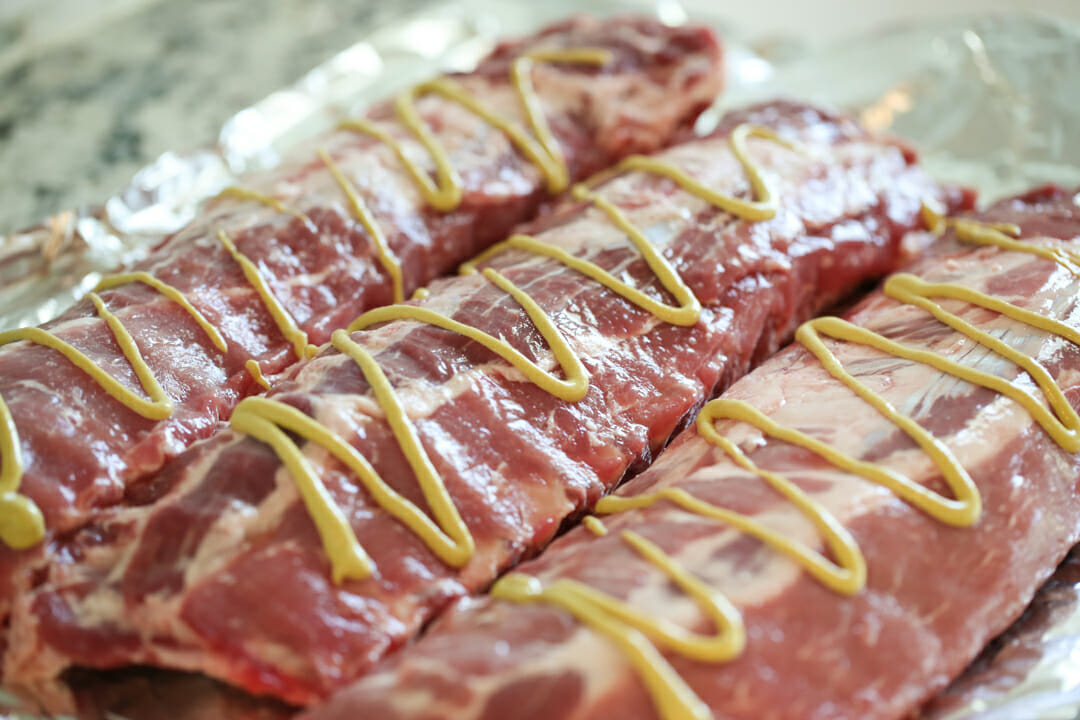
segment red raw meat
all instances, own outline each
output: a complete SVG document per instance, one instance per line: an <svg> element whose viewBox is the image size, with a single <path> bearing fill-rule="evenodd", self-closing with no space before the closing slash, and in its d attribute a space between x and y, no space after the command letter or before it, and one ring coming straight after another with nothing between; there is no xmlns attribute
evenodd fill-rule
<svg viewBox="0 0 1080 720"><path fill-rule="evenodd" d="M1048 581L1044 583L1022 615L1002 634L993 639L959 677L920 710L920 719L933 720L962 717L961 712L982 706L992 708L1000 718L1010 712L1026 712L1028 717L1041 710L1053 710L1076 705L1078 694L1063 678L1073 665L1072 659L1077 637L1070 631L1080 604L1080 550L1074 547ZM1050 677L1063 679L1059 685L1048 681Z"/></svg>
<svg viewBox="0 0 1080 720"><path fill-rule="evenodd" d="M860 344L826 341L846 370L944 443L973 478L982 496L982 516L969 528L942 524L875 484L839 470L815 454L765 436L749 425L722 420L714 426L760 466L789 478L826 508L854 536L867 562L867 586L855 595L844 596L827 589L788 557L718 521L691 514L668 501L606 517L607 535L598 538L582 527L569 532L537 559L518 568L548 586L557 579L575 579L697 633L715 632L694 602L619 537L629 529L660 546L692 574L729 598L742 613L747 638L744 652L727 663L698 662L666 651L663 655L718 720L813 718L892 719L906 717L959 673L1017 615L1080 535L1080 458L1059 446L1018 403L994 392ZM304 719L457 720L513 717L519 720L650 720L659 716L641 680L614 644L551 605L520 604L488 598L461 602L421 638ZM905 434L836 379L801 345L792 346L737 383L723 397L748 402L782 426L797 428L855 458L877 463L948 496L939 471ZM794 506L696 432L688 430L651 468L615 493L624 497L678 488L714 505L749 515L821 552L821 537ZM957 283L1076 327L1080 277L1052 261L1026 253L960 244L950 233L909 271L933 283ZM850 313L849 320L908 346L926 349L1034 390L1029 376L1005 358L963 337L921 310L875 292ZM1080 404L1080 348L1065 339L958 300L941 300L943 306L1044 365L1075 408ZM999 204L978 219L1020 224L1026 243L1080 250L1080 213L1071 194L1045 188Z"/></svg>
<svg viewBox="0 0 1080 720"><path fill-rule="evenodd" d="M315 442L301 447L378 569L372 578L333 584L326 552L290 475L269 446L228 430L193 448L157 478L148 503L110 513L51 547L51 562L15 606L6 669L7 683L46 698L64 668L143 664L201 671L249 690L300 704L317 702L406 641L457 598L481 590L508 567L544 547L565 521L588 508L629 473L646 466L703 403L775 350L801 322L866 280L892 269L904 234L921 226L921 201L968 203L970 197L944 193L915 164L914 153L901 144L868 135L851 120L798 104L776 103L729 115L713 136L678 146L658 156L719 192L744 198L750 192L746 174L727 143L730 131L745 122L770 127L800 146L797 152L767 140L749 139L748 148L776 193L779 210L771 221L741 221L653 173L625 172L599 188L666 258L704 307L696 324L679 327L665 322L559 262L519 250L505 251L487 262L538 302L578 353L591 380L584 399L568 403L542 390L481 345L434 326L401 319L352 334L385 371L476 544L475 554L458 570L445 565L421 540L358 489L357 479ZM332 349L296 366L270 395L342 434L398 493L426 509L418 486L355 360ZM670 302L641 255L604 212L579 202L566 202L533 228L542 242L591 261L662 302ZM551 354L519 304L479 274L436 281L419 305L501 337L542 366L552 367Z"/></svg>
<svg viewBox="0 0 1080 720"><path fill-rule="evenodd" d="M19 490L42 510L48 531L59 534L79 528L96 508L127 502L144 502L147 489L140 484L195 441L211 435L242 398L261 390L244 367L252 359L271 377L295 363L296 353L217 234L223 230L258 269L274 295L313 344L321 344L365 310L392 302L392 283L367 232L352 216L345 194L317 151L323 149L364 199L401 266L405 293L448 271L535 214L548 195L544 177L504 134L461 106L437 95L424 95L415 104L460 175L464 195L456 209L444 213L428 207L391 148L367 135L345 130L332 131L290 153L276 170L246 179L244 187L278 199L292 214L249 200L225 197L210 203L196 221L162 243L137 268L178 289L219 331L228 347L223 353L189 312L151 287L134 281L99 294L128 330L175 409L165 420L147 419L110 397L97 382L54 349L21 341L0 348L0 394L15 420L25 468ZM670 142L715 96L721 85L719 47L711 31L700 27L668 28L651 19L576 19L552 26L527 39L502 44L472 73L454 76L453 81L496 114L524 125L524 112L509 75L511 60L536 49L591 47L612 53L603 67L566 63L536 63L530 75L543 113L563 153L571 180L585 178L630 153L651 151ZM83 352L124 385L141 395L139 380L89 298L44 327ZM0 618L27 577L21 569L40 560L40 547L18 553L0 543ZM425 173L431 170L430 155L384 103L370 111L368 119L397 139Z"/></svg>

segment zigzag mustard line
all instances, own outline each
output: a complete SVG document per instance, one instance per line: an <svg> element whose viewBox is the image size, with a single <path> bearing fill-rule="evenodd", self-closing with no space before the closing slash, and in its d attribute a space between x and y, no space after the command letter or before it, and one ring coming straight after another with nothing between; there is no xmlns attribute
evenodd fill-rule
<svg viewBox="0 0 1080 720"><path fill-rule="evenodd" d="M425 525L426 517L414 506L407 510L385 491L385 483L364 463L345 450L347 443L322 426L303 424L294 416L260 399L244 400L233 414L233 428L253 435L274 447L291 473L316 524L336 578L365 579L374 571L370 559L357 542L343 513L319 487L314 471L296 458L299 450L283 433L272 430L258 420L288 422L286 428L325 448L353 470L378 504L411 528L446 563L456 566L467 562L472 553L472 538L453 505L441 478L435 473L413 427L374 359L344 333L335 335L334 344L361 366L425 495L435 512L437 526ZM563 377L545 370L502 339L424 307L401 304L371 310L349 325L349 333L388 321L405 320L429 324L471 339L501 357L534 384L566 402L577 402L588 393L588 377L582 362L552 320L528 294L495 268L483 268L483 277L516 300L549 346ZM616 205L583 185L575 190L578 197L589 201L626 235L679 305L667 305L624 283L599 266L528 236L516 235L461 266L464 274L477 272L477 265L508 249L515 248L555 260L595 280L665 322L687 326L697 324L702 305L666 259ZM744 147L749 137L760 137L793 149L766 127L739 126L729 139L734 153L746 170L758 199L747 201L716 193L669 163L643 158L626 167L667 176L693 194L739 217L744 213L758 219L776 214L777 198Z"/></svg>
<svg viewBox="0 0 1080 720"><path fill-rule="evenodd" d="M887 280L883 292L899 302L920 307L941 322L1025 370L1041 390L1049 409L1034 395L997 376L961 364L929 351L912 348L835 317L813 319L799 328L795 338L815 356L831 376L840 381L916 442L940 470L954 497L945 497L888 468L855 458L794 428L782 426L744 401L721 398L708 402L697 418L698 435L724 451L736 465L764 480L798 509L815 527L832 559L749 516L705 502L678 488L667 488L637 496L610 496L597 503L597 514L614 514L667 501L695 515L720 522L755 538L794 561L819 582L840 594L851 595L862 590L866 582L866 561L855 539L831 512L787 478L757 466L736 444L716 430L715 422L724 419L747 423L773 438L807 449L837 468L887 488L904 501L941 522L960 527L973 525L982 511L979 490L948 447L845 370L821 336L872 347L884 353L933 367L941 372L996 391L1017 402L1066 452L1080 452L1080 418L1043 365L929 300L935 297L952 298L982 307L1080 345L1080 333L1065 324L960 285L928 283L910 274L897 274ZM657 650L661 648L703 662L725 662L740 653L746 637L739 610L690 575L676 560L655 546L643 553L641 536L624 530L622 538L696 600L717 631L711 636L691 636L582 583L563 579L544 587L536 578L513 573L494 585L492 595L517 602L545 602L562 608L621 648L649 691L659 715L666 720L711 720L713 714ZM1051 249L1024 245L1003 234L1002 226L986 227L972 221L951 221L963 241L1041 256L1069 268L1073 255ZM591 516L585 523L596 535L607 535L608 529ZM944 226L929 218L931 228Z"/></svg>

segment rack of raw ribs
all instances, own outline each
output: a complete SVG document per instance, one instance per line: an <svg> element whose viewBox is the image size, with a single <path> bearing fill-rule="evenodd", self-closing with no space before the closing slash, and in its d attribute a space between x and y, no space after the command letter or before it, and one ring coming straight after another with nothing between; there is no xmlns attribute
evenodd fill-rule
<svg viewBox="0 0 1080 720"><path fill-rule="evenodd" d="M693 132L694 120L722 92L721 46L709 29L624 17L569 20L499 46L471 72L430 79L293 150L280 165L208 200L198 217L49 324L0 333L0 593L4 690L32 712L130 718L622 719L903 718L933 698L1018 616L1080 536L1080 308L1080 211L1071 193L1047 186L974 212L974 192L936 184L904 141L867 132L850 116L788 100L728 112L706 136Z"/></svg>

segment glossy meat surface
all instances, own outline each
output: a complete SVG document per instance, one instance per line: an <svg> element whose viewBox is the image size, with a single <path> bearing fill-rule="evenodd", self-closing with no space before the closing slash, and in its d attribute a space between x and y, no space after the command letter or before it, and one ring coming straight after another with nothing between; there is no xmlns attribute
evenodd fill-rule
<svg viewBox="0 0 1080 720"><path fill-rule="evenodd" d="M660 251L704 306L696 325L670 325L555 260L513 249L488 261L544 309L581 359L590 379L585 399L569 403L548 394L480 345L433 326L400 319L352 335L381 365L473 538L476 552L459 570L446 566L419 538L377 505L320 445L305 442L301 448L378 568L370 579L333 584L326 554L292 477L269 446L229 431L193 448L142 489L141 505L116 511L49 548L53 559L34 590L18 599L5 671L8 683L48 699L57 675L70 665L104 668L138 663L201 671L249 690L301 704L320 700L402 644L455 599L483 589L504 569L546 546L564 521L589 507L628 473L645 466L704 401L776 349L800 321L894 264L902 235L920 225L919 208L923 199L947 200L919 168L908 148L864 134L852 121L797 104L777 103L730 115L714 136L675 147L659 156L719 192L746 197L749 183L728 144L727 133L747 121L773 128L800 146L797 152L765 140L750 139L746 150L767 173L780 207L772 221L739 221L665 179L643 172L627 172L598 188ZM334 349L324 349L317 358L297 365L270 395L329 426L363 454L390 486L423 509L427 505L356 362ZM566 202L532 229L542 242L596 263L663 302L656 277L605 212L581 203ZM551 353L516 301L479 274L436 281L421 305L502 338L545 368L553 367Z"/></svg>
<svg viewBox="0 0 1080 720"><path fill-rule="evenodd" d="M391 148L367 135L345 130L332 131L296 149L272 172L245 178L243 188L276 198L289 213L255 201L225 197L209 202L201 217L156 248L137 268L176 288L220 333L228 348L222 353L187 310L151 287L134 281L99 293L134 339L149 368L175 406L169 418L155 421L141 416L108 395L98 383L55 350L21 341L0 347L0 391L17 428L25 469L19 489L42 509L48 530L62 534L80 527L94 509L135 500L133 487L197 440L213 433L241 398L261 390L244 366L253 359L271 379L297 360L294 348L217 234L222 230L255 266L277 300L314 345L321 344L365 310L392 302L392 282L369 234L355 218L348 199L317 151L324 150L366 203L401 266L404 294L453 268L533 215L548 196L545 178L502 132L441 95L424 95L415 105L460 176L463 198L457 209L443 213L428 206ZM565 63L536 63L531 74L533 87L573 179L581 179L633 152L648 152L670 142L718 92L721 83L719 48L711 32L699 27L667 28L651 20L576 18L497 48L475 71L452 79L478 102L500 116L524 124L524 113L510 77L511 60L539 48L588 47L611 51L603 68ZM85 354L139 396L144 391L109 328L86 299L46 327ZM432 171L430 155L397 119L388 103L373 108L367 117L397 140L424 172ZM0 545L0 615L26 578L19 569L38 560L39 549L18 553Z"/></svg>
<svg viewBox="0 0 1080 720"><path fill-rule="evenodd" d="M983 516L971 527L947 526L898 499L893 493L742 423L723 420L714 426L762 468L784 474L832 513L853 535L867 560L867 585L849 597L826 588L789 558L726 525L663 502L603 518L609 533L601 537L577 527L519 570L538 577L547 588L557 579L574 579L628 602L636 609L700 633L715 632L697 604L619 537L629 529L652 541L740 609L746 631L745 650L727 663L695 661L671 652L665 657L717 719L843 718L884 719L907 717L968 664L992 637L1016 617L1080 534L1080 459L1059 447L1013 399L859 344L829 341L829 347L849 372L945 443L975 480L982 497ZM517 718L521 720L648 720L659 717L650 696L624 654L608 639L551 605L523 604L487 598L462 602L430 628L423 638L304 718L323 720L369 717L385 720ZM880 464L941 492L944 485L936 468L905 434L823 369L804 347L795 344L734 385L723 397L748 402L782 425L796 428L856 458ZM652 467L616 492L622 498L678 488L714 505L747 514L821 552L821 535L794 506L693 429L681 435ZM958 283L1074 326L1080 325L1079 278L1053 261L1023 253L961 245L948 236L910 271L930 281ZM1029 388L1033 384L1019 367L946 327L919 307L903 306L876 291L848 315L853 322L911 346L925 348ZM943 306L1044 364L1074 407L1080 406L1080 349L1066 340L958 300L942 300ZM1020 224L1029 243L1080 249L1080 213L1070 194L1050 189L1000 204L981 217Z"/></svg>
<svg viewBox="0 0 1080 720"><path fill-rule="evenodd" d="M1003 633L993 639L959 677L920 710L920 720L965 720L976 717L980 707L992 708L997 717L1035 718L1064 711L1077 702L1077 692L1068 679L1075 664L1072 659L1077 639L1073 629L1080 600L1080 549L1074 547L1051 577L1041 587L1022 615Z"/></svg>

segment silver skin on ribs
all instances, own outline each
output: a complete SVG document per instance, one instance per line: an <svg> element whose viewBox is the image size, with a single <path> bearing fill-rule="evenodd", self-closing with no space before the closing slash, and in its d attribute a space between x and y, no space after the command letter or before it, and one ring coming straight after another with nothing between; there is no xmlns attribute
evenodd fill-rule
<svg viewBox="0 0 1080 720"><path fill-rule="evenodd" d="M67 667L107 668L135 664L199 671L251 691L299 704L317 703L410 639L454 600L486 588L500 573L549 544L563 522L579 514L653 458L703 403L776 349L800 322L896 264L903 235L922 226L921 202L968 205L971 197L941 190L915 163L914 153L898 142L869 135L850 119L796 103L779 102L729 114L713 135L676 146L656 157L722 195L746 199L753 193L732 139L751 126L760 136L773 132L792 146L763 137L742 135L744 159L760 169L776 207L773 218L750 223L652 172L627 170L592 189L599 201L565 201L531 228L539 247L593 262L646 297L633 302L551 256L510 246L480 264L489 271L435 281L428 296L406 306L438 313L499 337L557 379L563 378L544 336L497 280L510 281L546 314L588 377L587 393L572 402L547 392L482 344L428 323L401 318L335 337L334 346L293 368L268 396L330 429L363 456L384 482L425 515L434 501L423 492L356 357L365 354L381 369L475 547L453 566L360 486L357 475L316 442L297 441L301 453L375 567L370 577L338 578L294 475L270 446L232 430L190 449L155 479L153 500L101 514L83 530L58 541L35 587L19 597L12 619L5 675L7 683L61 708L65 700L56 681ZM638 303L676 304L627 233L635 227L702 306L694 319L679 325L664 321Z"/></svg>
<svg viewBox="0 0 1080 720"><path fill-rule="evenodd" d="M277 375L362 312L404 296L506 235L513 226L534 216L556 187L504 131L453 99L431 92L414 97L413 108L456 175L461 195L432 207L391 146L370 133L377 130L394 139L423 175L434 171L431 153L387 101L365 115L370 126L336 129L292 151L275 170L243 179L244 185L209 203L194 222L165 241L134 268L173 288L190 307L140 278L120 278L116 286L98 291L102 306L121 322L162 391L157 417L144 416L112 397L102 384L55 349L24 341L0 346L0 393L13 421L24 467L14 489L5 480L0 535L10 526L11 490L32 501L43 515L46 532L59 535L79 529L98 507L147 501L154 484L144 482L192 443L213 433L243 397L262 391L249 363L270 378ZM586 177L632 153L653 151L671 142L712 100L721 87L720 50L712 31L699 27L670 28L644 18L582 19L565 21L524 39L501 44L473 72L444 78L484 110L531 131L511 72L516 58L541 52L526 74L571 182ZM44 328L83 354L140 400L148 386L122 352L115 335L90 296ZM6 616L12 597L30 581L25 568L42 560L42 544L18 553L0 542L0 616ZM560 61L553 50L584 48L601 55L590 62ZM294 327L271 314L275 303ZM270 298L255 290L260 277ZM368 209L363 217L350 192ZM383 250L369 229L381 231ZM16 453L4 453L5 471Z"/></svg>
<svg viewBox="0 0 1080 720"><path fill-rule="evenodd" d="M1038 587L1080 536L1080 458L1061 444L1017 400L929 366L858 343L824 340L846 372L940 441L972 479L981 499L981 516L968 526L945 524L878 484L840 469L817 453L767 435L749 424L726 419L703 425L736 445L755 465L792 481L849 532L865 561L865 587L848 596L828 588L789 555L670 500L675 490L754 519L802 546L840 562L806 514L696 428L681 435L652 467L618 490L615 497L631 499L664 492L666 500L602 517L608 532L601 538L580 527L556 541L542 556L517 568L549 589L554 582L579 581L642 612L707 636L717 631L699 605L625 540L628 530L646 538L741 611L746 646L726 663L691 659L668 647L662 657L703 705L700 716L718 720L802 718L894 719L907 716L942 688L1021 612ZM332 720L347 718L478 720L512 717L522 720L651 720L662 716L627 655L611 639L555 605L486 598L458 603L420 639L303 719ZM976 218L985 223L1016 223L1025 247L1065 250L1051 257L964 242L951 230L909 272L929 283L954 283L1074 328L1072 339L960 299L937 298L939 306L1043 366L1073 408L1080 406L1080 321L1079 210L1072 194L1049 188L1000 203ZM735 384L721 400L746 402L772 420L955 500L939 469L909 436L836 377L802 343L796 343ZM988 373L1037 398L1033 407L1048 408L1033 376L1009 359L938 320L924 307L900 303L878 290L855 307L846 319L892 340ZM1073 443L1077 418L1061 408L1056 414L1071 431L1060 436Z"/></svg>

